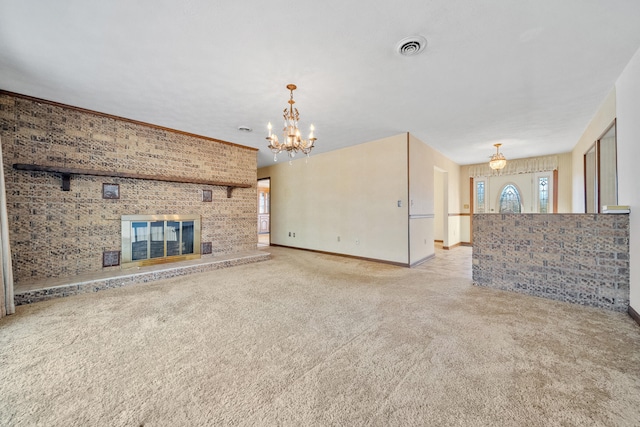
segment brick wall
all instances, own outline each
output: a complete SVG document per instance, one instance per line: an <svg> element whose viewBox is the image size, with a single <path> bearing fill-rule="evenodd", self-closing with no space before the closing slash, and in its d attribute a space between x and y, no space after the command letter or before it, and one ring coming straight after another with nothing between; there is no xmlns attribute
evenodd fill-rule
<svg viewBox="0 0 640 427"><path fill-rule="evenodd" d="M584 305L621 311L627 311L629 300L629 215L585 214L474 214L473 219L473 281L475 285L485 286Z"/></svg>
<svg viewBox="0 0 640 427"><path fill-rule="evenodd" d="M212 242L213 253L202 258L256 249L256 175L257 161L255 149L116 118L0 92L0 134L2 140L14 274L17 283L44 278L73 276L102 270L102 251L121 250L120 216L126 214L199 214L202 218L202 242ZM252 188L236 188L231 198L227 198L226 187L87 175L71 175L71 191L61 191L61 174L54 173L17 171L11 166L16 163L37 164L58 167L78 168L112 172L122 172L249 184ZM120 185L120 199L102 199L102 183L114 183ZM213 202L202 202L202 190L212 190Z"/></svg>

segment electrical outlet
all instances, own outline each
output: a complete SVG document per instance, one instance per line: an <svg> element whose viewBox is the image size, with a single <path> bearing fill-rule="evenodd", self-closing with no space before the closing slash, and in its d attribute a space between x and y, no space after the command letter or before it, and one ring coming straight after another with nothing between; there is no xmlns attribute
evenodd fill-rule
<svg viewBox="0 0 640 427"><path fill-rule="evenodd" d="M337 241L340 242L341 240L340 236L337 236Z"/></svg>
<svg viewBox="0 0 640 427"><path fill-rule="evenodd" d="M290 233L289 231L288 236L291 237L292 235L291 231Z"/></svg>
<svg viewBox="0 0 640 427"><path fill-rule="evenodd" d="M397 206L400 207L402 207L402 201L400 200L397 201Z"/></svg>
<svg viewBox="0 0 640 427"><path fill-rule="evenodd" d="M360 242L359 239L356 239L355 242L356 245L359 245Z"/></svg>
<svg viewBox="0 0 640 427"><path fill-rule="evenodd" d="M294 231L293 236L295 239L295 233Z"/></svg>

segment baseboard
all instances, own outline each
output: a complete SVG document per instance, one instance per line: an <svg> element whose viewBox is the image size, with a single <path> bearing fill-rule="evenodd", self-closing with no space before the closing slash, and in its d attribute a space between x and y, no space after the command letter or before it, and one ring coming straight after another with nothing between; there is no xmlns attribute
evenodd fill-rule
<svg viewBox="0 0 640 427"><path fill-rule="evenodd" d="M461 245L460 241L459 243L453 244L455 245L447 246L443 246L444 251L445 250L449 250Z"/></svg>
<svg viewBox="0 0 640 427"><path fill-rule="evenodd" d="M443 243L443 240L441 240L435 239L434 242L439 243Z"/></svg>
<svg viewBox="0 0 640 427"><path fill-rule="evenodd" d="M415 262L410 265L411 268L419 265L431 259L435 258L435 254L432 254L420 260Z"/></svg>
<svg viewBox="0 0 640 427"><path fill-rule="evenodd" d="M296 247L271 243L270 246L281 247L292 249L301 250L330 255L338 256L355 259L375 262L393 265L403 267L412 267L407 263L402 263L385 260L363 257L333 252Z"/></svg>
<svg viewBox="0 0 640 427"><path fill-rule="evenodd" d="M467 242L459 242L455 244L450 246L443 246L443 249L448 250L452 249L456 247L461 246L471 247L472 245L471 243Z"/></svg>
<svg viewBox="0 0 640 427"><path fill-rule="evenodd" d="M628 313L631 317L633 319L640 325L640 315L633 307L629 306L628 309Z"/></svg>

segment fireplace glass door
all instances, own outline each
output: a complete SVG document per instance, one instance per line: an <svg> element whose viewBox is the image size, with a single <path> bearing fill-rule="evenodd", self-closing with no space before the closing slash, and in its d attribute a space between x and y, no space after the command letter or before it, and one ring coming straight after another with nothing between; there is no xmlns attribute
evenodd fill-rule
<svg viewBox="0 0 640 427"><path fill-rule="evenodd" d="M141 265L185 259L199 258L200 252L200 216L184 215L156 215L150 216L132 215L122 217L122 263L124 267L128 264Z"/></svg>

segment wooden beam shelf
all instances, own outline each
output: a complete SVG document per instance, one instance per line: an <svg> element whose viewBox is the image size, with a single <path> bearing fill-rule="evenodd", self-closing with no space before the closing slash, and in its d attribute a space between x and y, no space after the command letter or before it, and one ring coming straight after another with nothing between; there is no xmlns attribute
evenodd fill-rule
<svg viewBox="0 0 640 427"><path fill-rule="evenodd" d="M56 173L61 174L63 191L70 191L70 179L71 175L86 175L136 179L160 181L178 183L198 184L227 187L227 198L231 198L232 191L236 188L250 188L251 184L223 182L209 180L178 177L171 177L122 172L113 172L76 168L70 168L30 164L13 164L14 169L23 171Z"/></svg>

